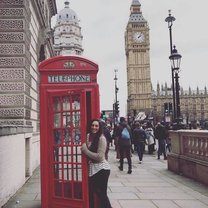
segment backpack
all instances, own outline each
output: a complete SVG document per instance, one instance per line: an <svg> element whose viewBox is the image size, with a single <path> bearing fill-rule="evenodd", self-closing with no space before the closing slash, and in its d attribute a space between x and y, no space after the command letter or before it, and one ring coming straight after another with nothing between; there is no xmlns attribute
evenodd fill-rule
<svg viewBox="0 0 208 208"><path fill-rule="evenodd" d="M142 133L142 137L145 141L146 140L148 136L145 130L143 130Z"/></svg>
<svg viewBox="0 0 208 208"><path fill-rule="evenodd" d="M149 139L151 135L151 134L148 130L144 131L146 132L146 139L149 140Z"/></svg>
<svg viewBox="0 0 208 208"><path fill-rule="evenodd" d="M130 135L128 129L126 127L122 130L121 134L121 138L128 140L130 139Z"/></svg>

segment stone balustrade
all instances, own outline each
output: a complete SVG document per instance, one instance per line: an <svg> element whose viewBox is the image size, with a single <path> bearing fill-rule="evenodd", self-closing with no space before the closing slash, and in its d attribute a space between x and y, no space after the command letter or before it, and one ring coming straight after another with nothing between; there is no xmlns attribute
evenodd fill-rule
<svg viewBox="0 0 208 208"><path fill-rule="evenodd" d="M201 182L208 185L208 131L206 130L179 130L177 131L169 131L169 133L171 140L172 150L168 155L168 169L174 172L185 176Z"/></svg>

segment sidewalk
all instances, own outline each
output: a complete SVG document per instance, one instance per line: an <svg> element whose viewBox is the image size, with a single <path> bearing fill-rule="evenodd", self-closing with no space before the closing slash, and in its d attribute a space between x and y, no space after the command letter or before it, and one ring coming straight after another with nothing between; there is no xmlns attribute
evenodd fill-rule
<svg viewBox="0 0 208 208"><path fill-rule="evenodd" d="M111 164L111 173L109 181L109 188L108 195L112 204L113 208L208 208L208 187L192 180L175 174L167 170L167 161L163 160L157 160L155 155L144 155L144 161L142 164L138 164L138 157L134 153L132 158L133 164L133 171L131 175L127 174L127 163L124 164L124 171L118 171L118 161L115 156L115 150L111 147L109 154L109 160ZM4 207L5 208L41 208L40 193L40 178L39 167L34 173L34 174L28 181Z"/></svg>

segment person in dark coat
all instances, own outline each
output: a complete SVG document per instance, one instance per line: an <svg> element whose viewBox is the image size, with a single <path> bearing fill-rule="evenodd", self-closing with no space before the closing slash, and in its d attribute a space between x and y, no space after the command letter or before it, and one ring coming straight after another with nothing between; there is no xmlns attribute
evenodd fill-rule
<svg viewBox="0 0 208 208"><path fill-rule="evenodd" d="M164 126L159 122L156 127L155 130L155 137L158 141L158 159L160 159L160 157L163 153L164 157L164 161L165 160L167 159L166 152L166 143L167 131L165 127L166 126Z"/></svg>
<svg viewBox="0 0 208 208"><path fill-rule="evenodd" d="M132 147L131 149L132 141L131 143L132 136L130 127L128 126L126 121L124 117L121 117L120 119L120 123L117 129L116 134L117 139L118 143L118 148L120 156L120 163L119 170L123 171L123 169L124 157L126 156L128 163L128 172L126 173L130 174L132 173L132 169L131 152ZM128 139L123 139L122 137L122 133L125 128L126 128L129 134L130 138Z"/></svg>
<svg viewBox="0 0 208 208"><path fill-rule="evenodd" d="M103 120L101 120L101 122L103 129L103 133L107 141L107 145L106 156L107 161L108 159L108 154L110 146L110 143L112 143L112 137L110 131L107 126L106 122Z"/></svg>
<svg viewBox="0 0 208 208"><path fill-rule="evenodd" d="M141 126L139 122L136 122L135 125L135 129L134 129L132 134L133 140L133 142L136 147L137 152L139 159L139 164L141 164L143 159L144 148L146 143L146 133L145 131Z"/></svg>

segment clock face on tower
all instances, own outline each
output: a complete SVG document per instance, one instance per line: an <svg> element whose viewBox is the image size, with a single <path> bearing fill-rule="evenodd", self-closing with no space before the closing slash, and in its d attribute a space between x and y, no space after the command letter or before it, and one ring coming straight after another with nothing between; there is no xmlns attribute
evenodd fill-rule
<svg viewBox="0 0 208 208"><path fill-rule="evenodd" d="M133 36L133 40L137 43L141 43L144 42L144 34L141 32L135 32Z"/></svg>

